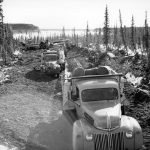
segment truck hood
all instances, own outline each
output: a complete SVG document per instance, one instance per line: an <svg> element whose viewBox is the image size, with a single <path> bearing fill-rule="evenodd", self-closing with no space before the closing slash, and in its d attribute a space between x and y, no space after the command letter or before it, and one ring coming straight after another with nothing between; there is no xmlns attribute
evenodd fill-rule
<svg viewBox="0 0 150 150"><path fill-rule="evenodd" d="M91 103L93 104L89 103L83 104L83 109L84 113L88 114L88 116L92 118L94 121L94 126L99 129L110 130L116 128L120 126L121 116L121 104L116 104L112 103L112 102L108 104L109 103L103 103L99 102L101 103ZM87 115L84 116L87 117ZM88 117L87 121L89 119Z"/></svg>

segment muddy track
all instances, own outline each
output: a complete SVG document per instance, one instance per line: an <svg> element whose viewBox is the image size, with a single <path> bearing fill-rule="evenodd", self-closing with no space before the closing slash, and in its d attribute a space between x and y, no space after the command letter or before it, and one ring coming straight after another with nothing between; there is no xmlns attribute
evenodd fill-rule
<svg viewBox="0 0 150 150"><path fill-rule="evenodd" d="M23 61L17 65L12 66L7 72L11 78L11 83L7 83L0 86L1 105L0 108L0 142L7 141L9 148L14 146L20 149L31 150L42 150L43 147L35 143L31 140L29 138L32 132L36 126L41 123L50 123L55 120L59 117L58 111L61 110L61 93L60 95L61 89L60 80L33 70L34 66L39 64L40 56L41 51L34 51L32 52L28 52L23 54Z"/></svg>

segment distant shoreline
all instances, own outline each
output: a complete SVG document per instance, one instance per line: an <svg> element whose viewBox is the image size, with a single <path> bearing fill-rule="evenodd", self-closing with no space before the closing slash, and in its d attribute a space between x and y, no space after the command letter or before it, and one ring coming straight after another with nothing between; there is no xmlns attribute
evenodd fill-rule
<svg viewBox="0 0 150 150"><path fill-rule="evenodd" d="M37 29L13 29L13 32L16 33L24 33L33 32L48 31L57 31L62 32L63 29L44 29L40 28L42 29L39 28ZM65 29L65 31L74 31L75 30L75 32L78 31L86 31L86 29L69 29ZM96 29L89 29L89 31L98 31L99 29L99 28L94 28ZM135 27L138 29L142 29L145 27ZM126 29L130 29L132 27L126 27ZM115 28L111 28L109 29L113 31L114 29ZM102 31L103 29L104 28L100 28ZM120 29L118 26L118 31Z"/></svg>
<svg viewBox="0 0 150 150"><path fill-rule="evenodd" d="M23 29L21 30L13 30L13 33L29 33L34 32L32 33L36 32L47 31L51 31L56 32L54 31L58 32L62 32L62 29L41 29L35 30L37 29L34 30L30 29L26 30L28 29ZM75 29L75 31L76 32L81 32L79 31L84 32L87 30L85 29ZM72 31L73 33L74 30L72 29L65 29L65 33L66 32ZM89 29L89 31L95 31L95 29Z"/></svg>
<svg viewBox="0 0 150 150"><path fill-rule="evenodd" d="M36 30L28 29L22 29L20 30L16 29L18 30L13 30L13 32L21 32L19 33L24 32L34 32L47 31L62 31L62 29L37 29L39 30L35 29ZM75 31L84 31L87 29L75 29ZM73 29L65 29L65 31L73 31ZM90 29L90 31L91 31L95 29Z"/></svg>
<svg viewBox="0 0 150 150"><path fill-rule="evenodd" d="M62 31L62 29L40 29L38 30L47 31ZM87 29L75 29L76 32L77 31L85 31ZM65 31L73 31L74 29L65 29ZM91 29L89 30L93 30L95 29Z"/></svg>

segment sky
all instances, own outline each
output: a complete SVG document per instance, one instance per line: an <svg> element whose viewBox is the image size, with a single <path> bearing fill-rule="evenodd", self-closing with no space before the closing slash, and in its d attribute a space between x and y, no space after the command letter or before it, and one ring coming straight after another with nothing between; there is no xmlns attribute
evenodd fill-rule
<svg viewBox="0 0 150 150"><path fill-rule="evenodd" d="M115 27L113 26L117 24L119 27L119 8L121 11L123 25L130 26L131 22L132 14L134 17L136 27L137 26L143 26L145 17L145 11L147 11L148 17L148 23L150 24L149 15L150 17L150 0L5 0L2 4L3 11L4 17L4 23L26 23L33 24L37 26L41 29L61 29L65 26L65 29L71 29L75 28L78 29L82 29L86 28L88 21L89 28L92 29L104 26L104 15L106 6L107 4L109 16L109 21L110 27Z"/></svg>

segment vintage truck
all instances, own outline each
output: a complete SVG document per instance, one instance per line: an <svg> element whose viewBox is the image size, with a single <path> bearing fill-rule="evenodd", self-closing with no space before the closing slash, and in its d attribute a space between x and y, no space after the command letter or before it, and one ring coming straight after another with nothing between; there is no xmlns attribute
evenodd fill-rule
<svg viewBox="0 0 150 150"><path fill-rule="evenodd" d="M142 130L138 122L133 118L122 114L121 106L123 102L123 85L122 74L118 74L111 70L106 71L105 66L101 66L100 68L95 68L94 72L91 68L91 70L80 68L75 69L73 73L68 72L65 68L65 73L62 77L61 83L62 81L63 105L63 111L70 111L74 112L77 117L73 124L73 135L72 139L73 145L73 150L140 150L143 144Z"/></svg>
<svg viewBox="0 0 150 150"><path fill-rule="evenodd" d="M54 53L58 55L58 63L61 67L62 72L64 69L65 71L65 59L64 46L57 44L52 46L54 47L52 48L51 48L48 50L46 51L51 53L56 52Z"/></svg>
<svg viewBox="0 0 150 150"><path fill-rule="evenodd" d="M47 52L43 52L41 58L41 63L40 70L45 73L53 76L59 77L59 76L61 72L61 67L59 63L58 62L58 55L56 51L49 51Z"/></svg>
<svg viewBox="0 0 150 150"><path fill-rule="evenodd" d="M64 47L63 46L59 46L58 52L58 56L59 56L58 62L60 65L62 70L65 70L65 58Z"/></svg>

